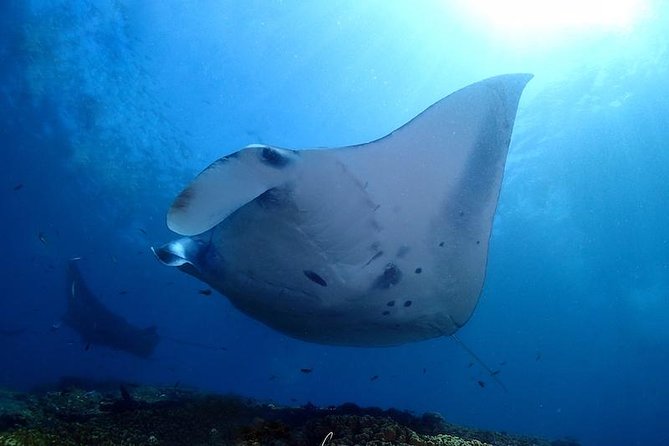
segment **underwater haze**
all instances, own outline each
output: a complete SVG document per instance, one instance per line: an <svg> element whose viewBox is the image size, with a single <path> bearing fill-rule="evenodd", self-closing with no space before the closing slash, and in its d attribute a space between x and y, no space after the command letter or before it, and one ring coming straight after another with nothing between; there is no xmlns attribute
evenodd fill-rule
<svg viewBox="0 0 669 446"><path fill-rule="evenodd" d="M7 0L0 3L0 192L3 231L0 312L0 387L27 390L68 377L188 386L222 393L229 392L286 405L352 403L441 413L449 421L482 428L555 438L573 437L584 445L666 445L669 363L669 8L664 1L561 2L409 1L124 1ZM208 164L253 142L287 148L338 147L372 141L393 131L448 94L482 79L505 73L534 73L520 101L492 231L484 289L472 318L457 334L466 349L448 337L384 348L338 347L305 342L288 337L243 314L204 283L158 262L150 249L176 237L166 226L165 214L178 193ZM127 336L151 338L134 349L90 339L68 304L70 259L77 257L79 272L106 310L122 316ZM467 351L467 347L494 372L493 376Z"/></svg>

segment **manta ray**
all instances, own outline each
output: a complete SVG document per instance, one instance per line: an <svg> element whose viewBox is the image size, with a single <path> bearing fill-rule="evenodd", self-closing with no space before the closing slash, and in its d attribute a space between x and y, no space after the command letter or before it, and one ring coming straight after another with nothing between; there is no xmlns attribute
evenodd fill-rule
<svg viewBox="0 0 669 446"><path fill-rule="evenodd" d="M214 161L177 196L167 214L167 226L182 237L153 250L159 260L196 277L221 293L240 311L287 335L310 342L355 346L390 346L453 334L469 320L479 300L484 281L490 236L519 99L532 74L506 74L477 82L445 97L390 134L372 142L340 148L295 150L263 145L251 145Z"/></svg>
<svg viewBox="0 0 669 446"><path fill-rule="evenodd" d="M70 259L68 266L68 288L67 309L62 321L77 332L88 348L92 344L102 345L116 350L123 351L142 358L147 358L152 354L160 340L155 326L143 328L132 325L121 316L112 312L102 304L82 277L79 262L80 258Z"/></svg>

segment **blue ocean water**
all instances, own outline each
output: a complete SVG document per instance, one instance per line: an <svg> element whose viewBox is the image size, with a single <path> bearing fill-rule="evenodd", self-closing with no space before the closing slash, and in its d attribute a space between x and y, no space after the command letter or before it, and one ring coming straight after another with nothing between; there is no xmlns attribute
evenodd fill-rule
<svg viewBox="0 0 669 446"><path fill-rule="evenodd" d="M564 27L552 32L547 24L523 25L519 11L496 22L456 1L208 2L4 1L0 6L0 105L3 284L0 300L0 387L27 389L68 376L193 386L219 392L232 392L285 404L334 404L345 402L441 413L450 421L491 429L557 438L571 436L585 445L669 445L665 423L669 398L669 185L669 8L662 2L629 2L641 9L623 14L630 22ZM507 393L451 339L445 338L389 348L348 348L310 344L283 336L235 310L224 297L198 293L207 286L156 261L149 249L175 237L165 226L165 213L177 193L207 164L252 142L298 148L358 144L387 134L447 94L486 77L509 72L530 72L534 75L521 100L493 230L485 287L474 316L457 334L477 355L498 371ZM81 341L61 320L68 296L67 260L82 256L82 272L105 305L138 326L155 325L164 338L149 360ZM609 5L592 14L605 17Z"/></svg>

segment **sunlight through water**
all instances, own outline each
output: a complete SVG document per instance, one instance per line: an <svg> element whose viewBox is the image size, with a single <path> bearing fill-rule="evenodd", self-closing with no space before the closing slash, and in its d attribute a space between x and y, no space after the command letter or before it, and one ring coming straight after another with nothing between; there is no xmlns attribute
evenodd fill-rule
<svg viewBox="0 0 669 446"><path fill-rule="evenodd" d="M486 28L497 37L510 40L522 39L539 40L559 40L575 33L596 32L623 32L631 30L648 11L646 0L562 0L558 1L552 0L537 1L533 0L509 0L501 2L494 0L463 0L458 2L459 9Z"/></svg>

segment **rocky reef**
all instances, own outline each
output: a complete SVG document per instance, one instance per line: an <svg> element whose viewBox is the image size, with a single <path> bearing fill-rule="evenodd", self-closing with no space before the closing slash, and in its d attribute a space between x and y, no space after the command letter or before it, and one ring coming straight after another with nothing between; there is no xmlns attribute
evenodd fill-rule
<svg viewBox="0 0 669 446"><path fill-rule="evenodd" d="M558 440L553 442L536 438L514 436L503 433L471 429L448 423L440 415L429 413L419 416L393 409L361 408L353 404L321 408L309 404L301 407L282 407L253 401L237 396L207 394L185 389L135 386L120 384L116 389L105 391L72 387L64 390L29 393L0 392L0 446L75 445L164 445L217 446L221 445L268 446L410 445L415 446L531 446L578 445Z"/></svg>

